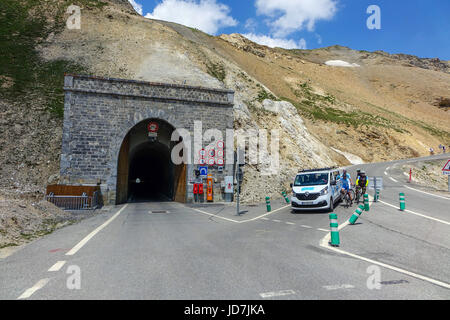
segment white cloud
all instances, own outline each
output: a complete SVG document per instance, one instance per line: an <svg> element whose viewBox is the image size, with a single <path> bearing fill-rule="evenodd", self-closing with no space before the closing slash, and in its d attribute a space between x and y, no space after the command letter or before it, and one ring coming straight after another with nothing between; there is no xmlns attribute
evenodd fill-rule
<svg viewBox="0 0 450 320"><path fill-rule="evenodd" d="M315 24L318 20L329 20L334 16L337 10L337 0L256 0L257 14L268 16L268 24L271 28L274 35L278 37L284 37L294 32L302 30L306 27L308 31L313 31Z"/></svg>
<svg viewBox="0 0 450 320"><path fill-rule="evenodd" d="M229 15L230 11L229 7L221 3L217 3L216 0L164 0L156 6L152 13L148 13L145 17L148 18L169 21L181 24L198 29L211 34L216 34L220 28L235 26L239 23Z"/></svg>
<svg viewBox="0 0 450 320"><path fill-rule="evenodd" d="M249 31L250 32L254 32L258 25L257 21L255 19L251 18L250 18L246 20L245 25L245 29Z"/></svg>
<svg viewBox="0 0 450 320"><path fill-rule="evenodd" d="M288 49L306 49L306 42L304 39L300 39L298 42L294 40L290 39L275 38L265 35L257 35L252 33L248 33L243 35L243 36L252 41L262 45L268 46L272 48L278 47Z"/></svg>
<svg viewBox="0 0 450 320"><path fill-rule="evenodd" d="M137 12L141 15L143 15L143 9L142 5L138 3L134 0L128 0L129 2L133 7L136 11Z"/></svg>

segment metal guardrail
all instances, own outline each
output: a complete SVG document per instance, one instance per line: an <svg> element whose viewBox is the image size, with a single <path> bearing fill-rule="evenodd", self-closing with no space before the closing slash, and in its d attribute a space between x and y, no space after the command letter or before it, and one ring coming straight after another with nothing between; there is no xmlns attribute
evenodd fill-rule
<svg viewBox="0 0 450 320"><path fill-rule="evenodd" d="M100 194L98 192L94 192L93 196L88 196L84 193L80 196L56 196L52 193L45 196L45 200L46 200L58 207L64 210L94 210L102 206Z"/></svg>

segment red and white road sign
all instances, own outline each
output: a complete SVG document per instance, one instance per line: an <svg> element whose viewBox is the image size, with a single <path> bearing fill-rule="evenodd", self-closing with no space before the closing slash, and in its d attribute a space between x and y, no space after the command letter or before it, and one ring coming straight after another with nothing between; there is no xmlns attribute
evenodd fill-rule
<svg viewBox="0 0 450 320"><path fill-rule="evenodd" d="M448 161L445 166L444 166L442 170L443 174L450 175L450 160L448 160Z"/></svg>
<svg viewBox="0 0 450 320"><path fill-rule="evenodd" d="M218 141L217 144L218 149L223 149L224 147L224 142L222 141Z"/></svg>
<svg viewBox="0 0 450 320"><path fill-rule="evenodd" d="M204 158L206 154L206 150L205 149L201 149L199 152L200 158Z"/></svg>
<svg viewBox="0 0 450 320"><path fill-rule="evenodd" d="M208 161L208 165L213 166L215 165L215 158L209 158Z"/></svg>
<svg viewBox="0 0 450 320"><path fill-rule="evenodd" d="M222 158L224 157L224 151L222 150L218 150L217 153L217 157Z"/></svg>
<svg viewBox="0 0 450 320"><path fill-rule="evenodd" d="M222 158L218 158L217 161L217 165L219 166L223 166L224 164L224 159Z"/></svg>
<svg viewBox="0 0 450 320"><path fill-rule="evenodd" d="M158 132L159 128L159 127L158 123L154 122L150 122L148 126L148 130L149 132L154 133Z"/></svg>
<svg viewBox="0 0 450 320"><path fill-rule="evenodd" d="M205 165L206 164L206 160L204 158L200 158L199 160L199 164L201 165Z"/></svg>

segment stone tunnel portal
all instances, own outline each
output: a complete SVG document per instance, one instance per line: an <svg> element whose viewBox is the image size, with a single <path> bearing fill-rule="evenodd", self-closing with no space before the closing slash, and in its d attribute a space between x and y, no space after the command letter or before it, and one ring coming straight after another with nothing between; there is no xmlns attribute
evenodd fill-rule
<svg viewBox="0 0 450 320"><path fill-rule="evenodd" d="M165 121L157 119L148 119L138 124L132 128L125 138L122 144L119 157L118 170L118 178L117 203L149 201L183 201L185 194L185 165L175 165L172 161L171 156L173 147L181 141L171 141L171 137L175 128ZM158 129L157 132L149 133L148 126L155 123Z"/></svg>

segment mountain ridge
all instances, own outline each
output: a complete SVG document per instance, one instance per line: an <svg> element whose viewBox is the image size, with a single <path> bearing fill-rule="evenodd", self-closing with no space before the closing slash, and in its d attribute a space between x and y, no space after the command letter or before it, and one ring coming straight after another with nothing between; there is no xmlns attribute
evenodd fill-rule
<svg viewBox="0 0 450 320"><path fill-rule="evenodd" d="M3 34L14 58L20 48L32 58L33 64L25 64L28 74L22 75L23 63L15 59L6 60L12 67L0 69L0 112L2 119L0 162L2 181L0 189L9 194L42 193L46 184L58 181L60 147L61 143L63 102L62 81L64 72L80 73L107 77L206 86L217 88L230 88L236 92L235 129L279 129L281 133L280 149L281 159L281 173L270 181L260 176L260 166L247 166L243 198L247 202L261 201L264 195L276 196L288 187L293 174L301 167L345 165L350 161L342 154L353 154L367 162L384 161L427 154L429 148L449 139L448 125L450 118L445 102L450 93L450 78L447 62L416 59L408 55L394 55L358 51L339 46L310 50L289 50L262 46L236 35L211 36L198 30L170 22L147 19L137 14L126 0L80 1L48 0L44 2L30 0L4 1L24 14L15 14L15 22L8 16L0 17L1 25L18 26L11 34ZM82 29L70 30L64 28L67 6L73 3L82 6ZM328 60L340 60L361 65L357 68L343 68L324 65ZM40 31L30 35L31 29ZM23 47L12 46L23 42Z"/></svg>

